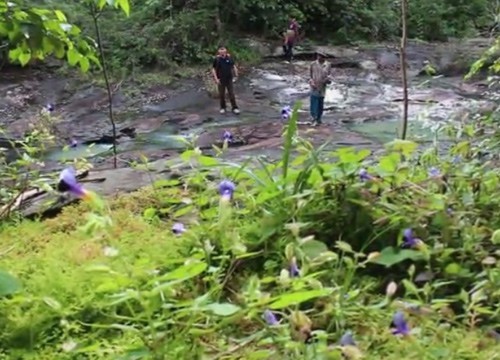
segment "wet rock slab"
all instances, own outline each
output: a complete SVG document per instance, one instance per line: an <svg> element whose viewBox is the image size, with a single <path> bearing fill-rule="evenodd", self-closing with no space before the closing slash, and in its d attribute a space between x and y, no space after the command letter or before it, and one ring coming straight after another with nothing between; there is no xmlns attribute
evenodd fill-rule
<svg viewBox="0 0 500 360"><path fill-rule="evenodd" d="M168 178L173 174L166 169L166 165L164 160L159 160L148 164L147 169L134 168L128 167L116 169L97 169L89 171L89 175L83 178L81 181L85 188L95 192L101 196L114 196L118 194L131 192L143 187L150 185L158 180ZM63 207L78 201L79 200L68 194L52 193L41 193L40 195L24 201L21 207L21 212L25 217L50 216L56 215Z"/></svg>

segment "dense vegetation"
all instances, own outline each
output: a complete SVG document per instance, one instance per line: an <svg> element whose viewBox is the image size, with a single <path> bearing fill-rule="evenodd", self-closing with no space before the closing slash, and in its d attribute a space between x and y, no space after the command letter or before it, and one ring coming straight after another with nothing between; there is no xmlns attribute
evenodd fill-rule
<svg viewBox="0 0 500 360"><path fill-rule="evenodd" d="M184 165L180 174L153 182L149 188L111 200L91 196L88 202L67 208L57 217L43 221L21 219L8 205L0 210L0 359L314 359L436 359L473 360L494 359L500 352L500 249L500 131L498 111L448 130L453 141L446 155L434 147L424 149L410 141L393 141L375 158L365 149L342 149L328 154L299 138L296 112L286 126L282 158L273 164L260 159L248 164L236 164L203 155L199 149L189 149L179 157ZM397 35L397 9L392 2L339 2L282 3L249 1L223 4L214 1L181 3L156 1L138 2L130 14L127 0L88 0L60 5L83 30L66 24L66 17L59 11L17 7L14 3L1 3L0 31L12 62L24 64L53 54L86 71L92 64L101 65L92 39L86 36L93 23L86 14L93 14L105 36L105 47L116 67L168 64L172 61L203 60L217 42L244 31L267 36L282 28L290 12L302 21L308 33L327 36L327 29L335 27L338 41L382 39ZM411 34L425 38L461 35L491 27L487 1L433 3L412 1ZM14 205L21 191L37 186L53 192L53 184L38 172L40 147L50 139L50 111L43 112L42 128L33 130L18 149L22 156L10 163L0 151L1 204ZM500 71L498 59L493 70Z"/></svg>
<svg viewBox="0 0 500 360"><path fill-rule="evenodd" d="M286 26L289 16L295 16L302 25L306 38L328 43L348 43L363 41L395 40L400 34L400 7L398 1L386 0L317 0L313 1L249 0L232 1L216 0L193 1L189 0L132 0L130 6L131 10L130 17L125 17L108 6L99 18L104 45L113 69L130 71L146 66L157 66L164 67L174 62L190 63L204 61L213 54L217 45L221 43L227 44L243 58L252 58L244 42L240 41L240 37L256 36L269 38L279 45L281 33ZM498 27L498 0L444 1L423 0L409 2L409 37L425 40L444 40L450 37L472 36L489 33ZM94 25L89 6L93 1L72 1L68 2L49 0L42 1L26 0L25 3L51 9L63 10L70 22L80 26L85 34L95 37Z"/></svg>
<svg viewBox="0 0 500 360"><path fill-rule="evenodd" d="M296 117L291 118L284 140L285 147L281 161L275 164L234 165L203 155L194 148L180 156L188 167L183 176L155 181L152 188L109 202L95 201L66 209L62 215L44 222L24 221L0 227L2 268L10 272L0 272L0 344L4 359L318 359L359 359L363 355L369 359L494 359L499 353L500 289L499 245L500 241L500 175L498 165L499 133L493 116L457 130L455 144L447 156L438 156L434 148L418 153L416 143L395 140L378 159L371 159L369 150L342 149L334 153L321 153L296 136Z"/></svg>

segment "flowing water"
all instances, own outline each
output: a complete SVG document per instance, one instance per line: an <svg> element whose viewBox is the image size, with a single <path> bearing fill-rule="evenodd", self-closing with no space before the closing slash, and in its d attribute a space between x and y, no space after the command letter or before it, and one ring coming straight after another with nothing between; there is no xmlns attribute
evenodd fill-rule
<svg viewBox="0 0 500 360"><path fill-rule="evenodd" d="M193 138L209 131L218 131L222 134L224 128L260 122L266 119L276 120L280 118L280 108L285 105L291 105L298 100L302 101L300 112L302 122L308 120L308 101L307 62L296 62L292 71L283 64L264 64L261 68L253 70L245 81L244 93L239 96L259 99L256 104L243 109L242 116L221 115L209 109L206 120L187 129L168 123L149 133L138 134L136 138L125 140L119 139L118 152L134 150L182 150ZM373 71L359 71L341 72L333 69L333 81L326 92L324 123L342 124L352 131L381 143L389 141L397 137L401 130L401 120L403 108L403 91L399 82L387 79ZM437 130L459 118L464 114L484 105L488 102L470 88L466 89L460 78L442 78L436 77L429 80L414 79L409 86L409 115L408 138L422 142L432 141L436 138ZM47 155L47 160L58 162L80 157L88 158L108 155L111 144L94 144L90 146L82 145L65 150L53 149ZM198 88L179 97L182 104L207 114L207 106L213 106L214 101L203 95ZM175 107L170 103L151 106L149 110L164 114ZM440 133L439 141L447 140Z"/></svg>
<svg viewBox="0 0 500 360"><path fill-rule="evenodd" d="M387 142L398 136L401 131L403 107L403 90L398 82L384 80L381 76L373 72L358 71L358 74L336 74L334 68L332 84L328 88L325 98L325 122L339 122L345 124L349 129L381 142ZM437 130L458 119L465 114L487 104L487 100L482 98L477 92L463 86L462 78L447 78L435 77L429 80L414 79L409 85L409 115L408 138L424 142L434 140ZM256 70L251 84L267 95L276 103L282 105L291 105L298 100L302 101L301 112L306 119L309 107L308 100L309 86L303 74L307 72L307 63L297 62L295 66L302 67L302 74L286 76L277 74L276 70ZM446 139L439 133L440 140Z"/></svg>

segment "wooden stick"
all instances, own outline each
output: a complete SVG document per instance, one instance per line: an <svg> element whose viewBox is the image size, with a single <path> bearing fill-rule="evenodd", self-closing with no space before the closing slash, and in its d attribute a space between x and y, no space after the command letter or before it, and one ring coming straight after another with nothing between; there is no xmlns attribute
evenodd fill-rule
<svg viewBox="0 0 500 360"><path fill-rule="evenodd" d="M407 0L401 0L401 20L402 32L400 50L401 72L403 91L403 124L401 136L401 139L406 140L408 121L408 94L407 71L406 51L407 39Z"/></svg>

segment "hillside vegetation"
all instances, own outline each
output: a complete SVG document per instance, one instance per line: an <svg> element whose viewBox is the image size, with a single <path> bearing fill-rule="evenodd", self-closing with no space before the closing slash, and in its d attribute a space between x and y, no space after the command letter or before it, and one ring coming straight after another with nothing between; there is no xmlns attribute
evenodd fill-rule
<svg viewBox="0 0 500 360"><path fill-rule="evenodd" d="M312 1L250 0L229 1L225 0L130 0L130 17L114 10L113 6L105 7L99 19L104 46L112 68L117 71L132 71L146 67L165 67L173 62L187 64L207 61L214 53L217 46L222 43L228 46L243 59L251 59L255 56L247 48L240 38L252 36L265 37L280 43L281 33L286 27L290 16L296 17L302 26L305 39L337 44L388 40L395 41L400 34L400 3L390 0L316 0ZM408 34L410 38L432 41L442 41L452 37L487 35L498 30L498 0L444 1L423 0L409 2ZM69 22L80 26L84 34L95 38L95 30L90 8L91 1L64 2L52 0L39 1L25 0L25 4L61 10L67 15ZM119 4L118 0L109 4Z"/></svg>

